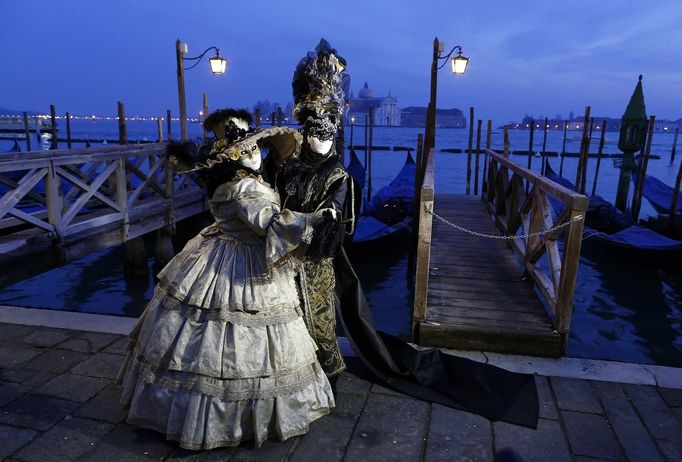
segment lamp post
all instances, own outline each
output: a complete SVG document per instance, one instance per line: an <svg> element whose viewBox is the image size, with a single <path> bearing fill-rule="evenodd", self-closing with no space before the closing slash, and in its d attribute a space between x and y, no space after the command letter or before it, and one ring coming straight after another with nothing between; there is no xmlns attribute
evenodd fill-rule
<svg viewBox="0 0 682 462"><path fill-rule="evenodd" d="M209 63L212 73L218 75L225 73L227 65L227 60L219 55L219 49L215 47L209 47L197 57L186 58L185 55L188 51L187 44L182 42L178 39L176 42L176 61L178 86L179 106L181 130L181 140L187 140L187 118L185 92L184 71L196 67L209 50L215 50L216 56L209 58ZM184 66L184 61L196 61L192 65L186 68Z"/></svg>
<svg viewBox="0 0 682 462"><path fill-rule="evenodd" d="M645 110L644 100L642 86L642 77L640 74L639 79L622 119L618 147L623 153L615 205L620 211L625 211L626 207L631 176L634 163L634 152L638 151L642 149L646 140L648 123Z"/></svg>
<svg viewBox="0 0 682 462"><path fill-rule="evenodd" d="M431 70L430 96L429 105L427 109L426 130L424 151L428 156L428 151L435 146L435 126L436 112L437 90L437 72L447 64L448 59L450 59L452 72L454 74L465 74L469 59L462 55L462 48L458 45L454 47L445 55L443 55L444 47L444 42L440 42L436 36L433 45L433 54ZM450 56L457 50L457 54L454 58ZM439 67L439 61L444 62Z"/></svg>

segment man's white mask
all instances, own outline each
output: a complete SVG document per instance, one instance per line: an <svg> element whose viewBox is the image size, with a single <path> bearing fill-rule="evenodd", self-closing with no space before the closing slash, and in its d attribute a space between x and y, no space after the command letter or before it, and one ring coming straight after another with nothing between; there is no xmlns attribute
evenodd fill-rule
<svg viewBox="0 0 682 462"><path fill-rule="evenodd" d="M333 140L321 140L318 138L312 136L308 136L307 141L310 148L314 153L322 155L327 155L330 151L333 144Z"/></svg>

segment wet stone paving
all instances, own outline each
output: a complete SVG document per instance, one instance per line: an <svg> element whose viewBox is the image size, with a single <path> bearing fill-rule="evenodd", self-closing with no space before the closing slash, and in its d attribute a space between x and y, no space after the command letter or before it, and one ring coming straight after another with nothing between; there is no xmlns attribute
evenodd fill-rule
<svg viewBox="0 0 682 462"><path fill-rule="evenodd" d="M125 411L118 402L120 390L114 381L127 346L125 336L0 323L0 460L33 462L58 461L144 461L148 460L205 461L492 461L497 450L510 447L516 450L526 462L543 461L682 461L682 390L574 379L536 376L540 402L540 421L536 430L488 420L479 416L411 398L347 373L341 376L338 386L337 408L332 414L313 423L308 434L281 442L268 442L257 450L248 442L238 447L199 452L185 451L156 432L136 428L125 423Z"/></svg>

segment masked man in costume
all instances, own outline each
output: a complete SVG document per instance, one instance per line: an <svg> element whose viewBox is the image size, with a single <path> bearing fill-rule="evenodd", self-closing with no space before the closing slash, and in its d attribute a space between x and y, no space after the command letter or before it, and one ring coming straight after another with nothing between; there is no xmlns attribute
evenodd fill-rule
<svg viewBox="0 0 682 462"><path fill-rule="evenodd" d="M513 373L496 367L447 354L436 349L418 350L403 341L376 331L370 309L358 280L341 245L345 235L351 234L360 200L351 178L340 163L334 145L335 134L341 123L344 108L343 71L346 67L346 61L323 38L314 52L309 53L297 64L292 84L295 104L294 113L302 127L303 140L298 154L290 158L274 155L267 162L270 181L276 188L284 208L309 213L327 207L336 210L337 222L326 220L315 229L315 236L308 247L299 276L299 288L307 326L318 347L318 359L334 388L335 379L345 366L336 337L336 314L347 337L364 366L381 382L401 392L430 401L480 414L492 420L501 420L531 427L537 426L538 404L534 379L531 375Z"/></svg>
<svg viewBox="0 0 682 462"><path fill-rule="evenodd" d="M354 190L352 180L341 164L337 155L334 140L343 116L345 101L342 84L345 61L325 40L321 40L314 53L310 53L299 62L293 77L294 114L302 127L303 142L297 155L289 159L279 168L269 159L271 168L276 170L271 181L279 193L283 207L300 212L312 212L325 208L333 208L340 219L336 221L325 221L316 230L315 235L307 250L299 277L301 296L305 309L305 319L310 332L318 347L318 358L326 374L330 377L336 377L345 367L336 336L336 315L334 258L338 252L346 233L351 233L354 219Z"/></svg>

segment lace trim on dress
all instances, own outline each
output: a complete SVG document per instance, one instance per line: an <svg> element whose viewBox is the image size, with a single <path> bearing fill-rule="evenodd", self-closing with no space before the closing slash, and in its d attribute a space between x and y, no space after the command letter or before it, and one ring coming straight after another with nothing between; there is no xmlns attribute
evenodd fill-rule
<svg viewBox="0 0 682 462"><path fill-rule="evenodd" d="M226 322L251 327L263 327L276 324L283 324L293 321L301 315L300 307L292 302L265 307L259 306L247 306L235 307L231 310L222 308L216 309L208 309L187 304L174 297L171 288L164 288L161 281L155 289L155 295L161 308L181 312L182 316L195 322L216 321Z"/></svg>
<svg viewBox="0 0 682 462"><path fill-rule="evenodd" d="M220 379L186 372L172 371L165 371L141 362L137 358L133 358L133 368L139 367L138 383L143 383L154 386L158 386L171 391L177 392L181 391L185 392L194 391L205 395L214 396L227 401L239 401L253 399L267 399L289 395L302 390L316 381L316 373L312 364L307 365L294 372L266 377L225 379Z"/></svg>

